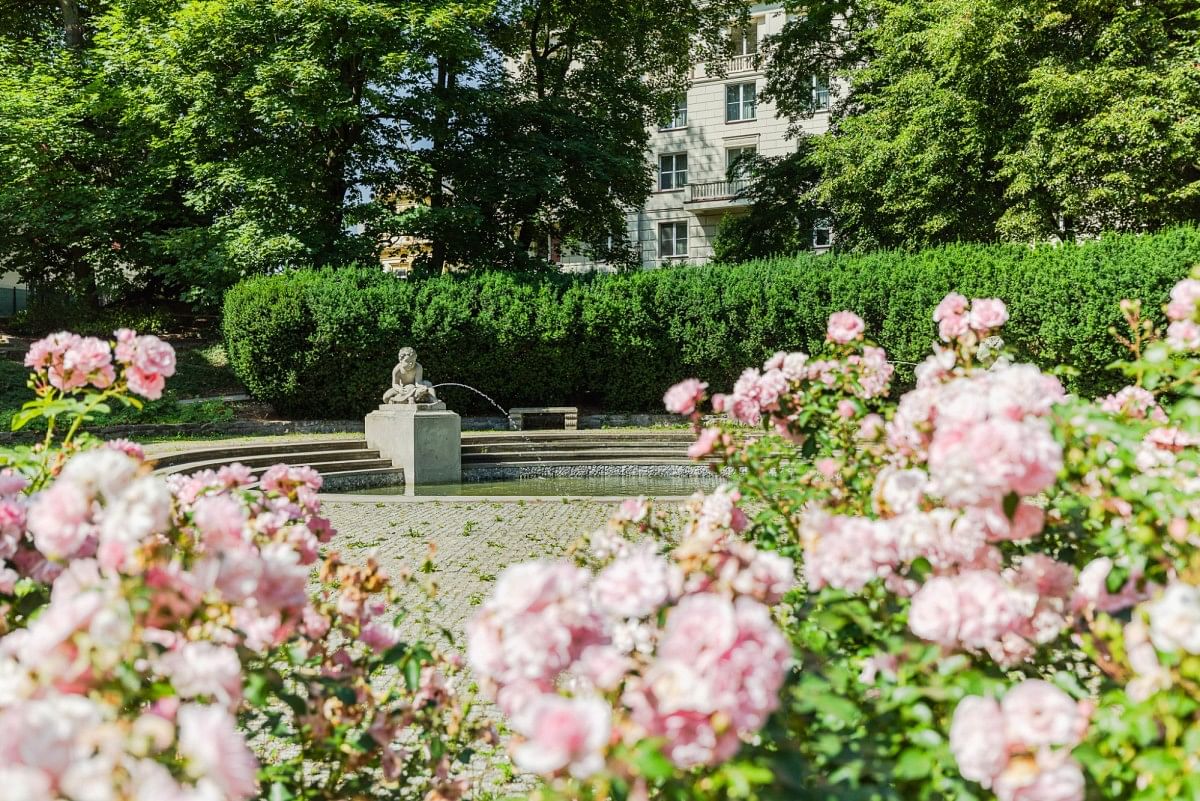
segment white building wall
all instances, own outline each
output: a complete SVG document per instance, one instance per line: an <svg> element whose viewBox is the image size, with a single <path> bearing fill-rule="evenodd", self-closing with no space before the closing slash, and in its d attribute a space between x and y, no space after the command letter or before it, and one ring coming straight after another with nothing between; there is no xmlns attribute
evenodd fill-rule
<svg viewBox="0 0 1200 801"><path fill-rule="evenodd" d="M715 196L732 194L731 187L726 183L727 151L732 148L754 147L761 156L773 157L795 152L795 141L787 139L788 121L778 117L772 104L757 100L754 120L726 121L726 86L754 82L757 96L762 93L764 82L761 66L754 63L766 57L761 45L767 37L780 32L787 18L781 3L752 5L751 12L760 58L736 58L726 65L726 75L709 75L702 64L695 67L687 94L687 127L652 131L647 156L652 169L652 191L642 208L628 211L627 232L632 243L639 248L645 268L678 262L703 263L712 258L712 243L723 216L746 213L747 201ZM687 187L659 190L659 156L676 153L687 153ZM659 251L659 225L670 222L685 222L688 228L687 257L664 257ZM803 123L804 130L818 134L828 127L828 113L820 112ZM570 270L604 268L578 256L565 256L564 268Z"/></svg>

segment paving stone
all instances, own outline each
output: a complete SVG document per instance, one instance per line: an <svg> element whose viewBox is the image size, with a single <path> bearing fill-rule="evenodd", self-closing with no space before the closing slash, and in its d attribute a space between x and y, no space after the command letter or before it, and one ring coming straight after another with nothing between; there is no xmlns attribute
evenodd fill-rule
<svg viewBox="0 0 1200 801"><path fill-rule="evenodd" d="M331 545L348 561L359 561L372 551L386 571L394 575L403 567L416 571L429 554L430 543L435 547L435 572L429 575L437 585L436 607L425 625L412 621L413 634L424 634L439 627L446 627L462 651L465 622L491 591L496 578L507 565L532 559L560 557L589 533L603 526L617 505L612 501L535 499L523 502L507 499L503 502L454 501L388 502L339 501L326 499L322 507L338 532ZM512 771L504 755L483 756L471 765L470 775L476 792L473 797L526 795L536 784L535 777L519 774L507 780ZM479 705L479 713L496 721L498 712L489 705ZM425 602L414 591L413 606Z"/></svg>

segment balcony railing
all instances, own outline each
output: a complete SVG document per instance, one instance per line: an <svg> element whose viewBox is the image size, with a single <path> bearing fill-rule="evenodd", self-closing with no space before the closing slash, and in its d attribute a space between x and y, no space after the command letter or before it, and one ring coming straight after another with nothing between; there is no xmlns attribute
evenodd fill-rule
<svg viewBox="0 0 1200 801"><path fill-rule="evenodd" d="M726 71L731 74L736 73L754 71L756 68L757 53L748 53L750 54L737 55L728 60L726 64Z"/></svg>
<svg viewBox="0 0 1200 801"><path fill-rule="evenodd" d="M732 199L738 196L750 186L750 179L743 178L738 179L689 184L689 197L688 201L693 203Z"/></svg>

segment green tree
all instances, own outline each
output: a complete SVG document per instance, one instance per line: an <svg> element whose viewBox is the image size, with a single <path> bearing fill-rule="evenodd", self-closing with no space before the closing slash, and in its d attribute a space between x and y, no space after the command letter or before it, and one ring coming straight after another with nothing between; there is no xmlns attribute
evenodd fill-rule
<svg viewBox="0 0 1200 801"><path fill-rule="evenodd" d="M429 209L408 215L409 230L434 241L428 269L436 273L446 263L526 267L544 265L552 247L569 246L617 260L628 256L623 209L643 202L651 188L645 156L649 127L660 119L698 59L713 59L727 50L727 26L747 12L742 0L656 0L652 2L601 2L597 0L510 0L500 3L485 32L481 59L464 58L461 43L452 40L450 52L437 52L423 84L426 109L408 117L426 123L421 132L430 143L428 150L410 152L407 180L396 194L430 198Z"/></svg>
<svg viewBox="0 0 1200 801"><path fill-rule="evenodd" d="M756 156L749 160L731 165L731 170L747 178L746 187L739 195L752 203L747 213L726 216L721 223L713 243L713 256L716 261L732 264L775 256L792 255L812 248L813 231L817 222L829 216L812 198L820 176L812 161L813 136L800 136L796 152L784 156L771 158Z"/></svg>
<svg viewBox="0 0 1200 801"><path fill-rule="evenodd" d="M431 240L430 272L448 265L518 267L545 264L552 248L570 246L618 255L624 248L623 208L641 203L651 188L645 158L647 127L661 116L699 58L722 62L728 24L747 12L742 0L655 0L650 3L544 0L40 0L26 5L0 4L0 165L0 246L27 276L50 283L69 275L93 298L136 290L211 304L239 277L286 268L373 261L389 236L414 234Z"/></svg>
<svg viewBox="0 0 1200 801"><path fill-rule="evenodd" d="M1092 235L1102 230L1146 231L1200 217L1200 20L1200 5L1192 0L1162 0L1137 4L1066 2L1040 4L1032 21L1041 38L1040 56L1021 88L1023 136L1001 155L1007 207L997 226L1002 234L1016 238L1039 237L1058 232Z"/></svg>
<svg viewBox="0 0 1200 801"><path fill-rule="evenodd" d="M823 176L813 195L836 219L839 245L849 248L916 247L950 241L995 239L995 223L1004 210L1005 184L999 175L1000 159L1019 125L1019 76L1025 73L1027 53L1014 32L1014 10L992 0L912 0L900 3L868 1L854 4L834 3L819 16L785 28L782 37L788 43L769 65L767 93L796 119L811 112L811 95L807 81L796 81L795 75L827 74L837 81L830 133L816 138L811 159Z"/></svg>
<svg viewBox="0 0 1200 801"><path fill-rule="evenodd" d="M207 2L130 3L105 16L102 41L110 68L118 71L137 111L138 123L152 131L151 148L172 160L186 179L185 205L198 216L196 224L177 228L155 239L174 282L196 299L218 292L241 276L288 266L317 266L374 258L376 241L354 226L372 219L372 182L387 171L391 153L406 146L397 110L408 69L420 65L418 43L431 21L463 7L456 2L385 2L378 0L214 0Z"/></svg>
<svg viewBox="0 0 1200 801"><path fill-rule="evenodd" d="M170 175L154 159L143 131L124 124L126 108L122 94L103 75L102 60L95 43L96 23L109 6L103 2L62 2L8 3L0 7L0 249L6 266L17 270L35 288L54 286L56 292L92 305L131 286L147 289L146 266L155 259L147 238L177 223L180 216L179 198Z"/></svg>
<svg viewBox="0 0 1200 801"><path fill-rule="evenodd" d="M918 247L955 240L1023 239L1111 230L1147 230L1196 217L1200 154L1200 77L1195 69L1200 8L1193 2L1162 0L1131 5L1114 2L983 0L836 1L804 4L804 14L790 22L778 38L768 70L767 95L795 122L814 113L807 75L830 75L838 85L829 133L816 139L811 161L823 175L812 196L835 217L842 246L863 249L881 246Z"/></svg>

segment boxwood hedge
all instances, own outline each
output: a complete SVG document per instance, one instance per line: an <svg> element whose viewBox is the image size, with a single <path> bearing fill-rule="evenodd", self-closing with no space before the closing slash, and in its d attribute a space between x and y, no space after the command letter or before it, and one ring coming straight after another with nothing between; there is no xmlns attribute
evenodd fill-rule
<svg viewBox="0 0 1200 801"><path fill-rule="evenodd" d="M807 255L729 266L684 267L613 275L545 276L481 273L410 282L369 267L299 271L244 280L225 296L223 327L232 366L251 394L289 415L338 418L360 415L374 407L387 385L398 347L413 344L430 379L470 384L507 406L569 403L612 411L659 410L665 387L694 374L726 389L745 366L759 363L775 349L818 349L829 313L850 308L865 317L869 334L900 363L922 360L934 336L931 309L952 289L971 297L1002 297L1013 315L1003 335L1022 356L1045 366L1068 364L1078 371L1071 388L1090 395L1110 390L1122 382L1106 367L1120 355L1109 329L1120 321L1118 300L1138 296L1157 314L1172 285L1200 260L1200 230L1186 226L1152 235L1111 236L1078 245L954 245L912 253L886 251L864 255ZM460 411L481 410L482 401L455 387L440 392ZM901 364L901 376L911 375L911 367Z"/></svg>

